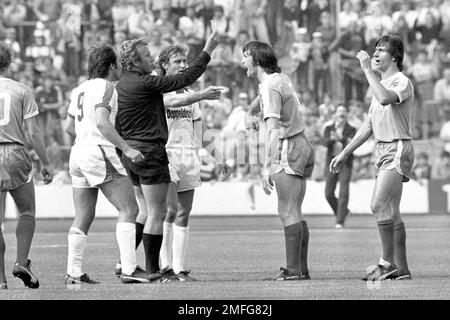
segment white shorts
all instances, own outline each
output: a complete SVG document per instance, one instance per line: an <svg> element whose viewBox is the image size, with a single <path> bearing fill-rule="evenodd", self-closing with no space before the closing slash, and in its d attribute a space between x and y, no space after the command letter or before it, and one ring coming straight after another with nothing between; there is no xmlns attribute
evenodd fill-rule
<svg viewBox="0 0 450 320"><path fill-rule="evenodd" d="M95 145L74 145L71 150L69 164L69 170L72 180L73 187L78 188L95 188L104 183L123 176L127 176L126 172L118 156L114 147Z"/></svg>
<svg viewBox="0 0 450 320"><path fill-rule="evenodd" d="M172 149L167 149L167 153L169 161L169 169L170 173L171 181L176 184L177 192L181 192L191 190L196 188L201 185L200 173L201 164L195 151L190 152L176 151Z"/></svg>

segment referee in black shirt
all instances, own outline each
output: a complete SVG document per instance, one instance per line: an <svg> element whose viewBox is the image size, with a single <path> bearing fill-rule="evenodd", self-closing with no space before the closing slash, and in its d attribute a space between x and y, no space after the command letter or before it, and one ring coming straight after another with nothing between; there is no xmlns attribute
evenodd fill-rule
<svg viewBox="0 0 450 320"><path fill-rule="evenodd" d="M136 163L123 155L122 160L133 185L141 213L147 214L145 224L136 223L136 246L143 240L146 260L146 272L152 275L151 279L157 279L159 271L159 254L162 242L163 224L167 210L166 198L170 179L168 164L168 159L165 148L168 137L168 131L163 100L163 93L179 90L194 83L205 71L212 52L218 45L218 33L214 30L207 40L203 50L184 72L169 76L157 76L151 74L155 68L155 60L149 49L147 41L143 39L129 40L122 43L120 62L122 66L122 75L116 86L118 94L118 112L116 118L116 128L125 141L132 147L142 152L145 157L144 161ZM173 278L168 275L161 275L163 282L169 281Z"/></svg>

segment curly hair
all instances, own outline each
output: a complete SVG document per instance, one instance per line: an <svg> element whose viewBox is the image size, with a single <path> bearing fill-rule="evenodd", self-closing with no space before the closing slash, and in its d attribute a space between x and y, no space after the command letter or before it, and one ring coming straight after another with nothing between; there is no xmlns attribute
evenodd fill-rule
<svg viewBox="0 0 450 320"><path fill-rule="evenodd" d="M167 64L170 62L170 58L178 54L185 55L187 54L187 48L177 45L170 45L162 50L159 55L158 61L160 69L164 70L163 65L163 64Z"/></svg>
<svg viewBox="0 0 450 320"><path fill-rule="evenodd" d="M8 45L4 42L0 42L0 73L2 73L6 71L9 67L13 60L13 52L10 46Z"/></svg>
<svg viewBox="0 0 450 320"><path fill-rule="evenodd" d="M143 46L148 46L149 42L142 38L140 39L126 40L121 44L120 49L120 63L123 70L128 71L132 70L132 68L137 66L137 62L141 61L139 53L137 49Z"/></svg>
<svg viewBox="0 0 450 320"><path fill-rule="evenodd" d="M89 49L88 64L88 71L89 79L102 78L106 78L108 75L110 66L113 65L115 68L117 65L117 57L112 47L108 45L103 44L98 46L94 46Z"/></svg>

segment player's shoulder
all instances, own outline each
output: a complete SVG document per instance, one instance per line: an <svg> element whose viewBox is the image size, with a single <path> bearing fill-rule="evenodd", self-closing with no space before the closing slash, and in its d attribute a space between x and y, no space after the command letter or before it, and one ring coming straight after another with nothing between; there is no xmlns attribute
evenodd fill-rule
<svg viewBox="0 0 450 320"><path fill-rule="evenodd" d="M27 85L9 78L2 78L0 83L4 83L3 87L7 87L3 89L8 89L21 93L31 93L33 92L31 88Z"/></svg>

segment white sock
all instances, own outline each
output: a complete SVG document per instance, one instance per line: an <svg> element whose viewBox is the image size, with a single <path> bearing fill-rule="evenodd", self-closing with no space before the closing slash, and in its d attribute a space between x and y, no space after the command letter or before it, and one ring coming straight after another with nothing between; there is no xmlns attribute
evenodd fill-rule
<svg viewBox="0 0 450 320"><path fill-rule="evenodd" d="M170 268L171 268L172 264L172 246L174 234L173 232L173 228L174 224L172 223L164 222L163 225L163 239L160 251L161 269Z"/></svg>
<svg viewBox="0 0 450 320"><path fill-rule="evenodd" d="M383 266L388 269L391 265L391 263L385 260L381 257L380 256L379 264Z"/></svg>
<svg viewBox="0 0 450 320"><path fill-rule="evenodd" d="M69 233L68 238L68 255L67 274L73 277L79 277L83 274L82 270L82 266L83 256L87 241L87 235L78 228L71 227L70 230L72 232L77 232L75 233Z"/></svg>
<svg viewBox="0 0 450 320"><path fill-rule="evenodd" d="M116 237L119 248L120 254L120 258L122 269L122 273L130 275L135 271L137 264L137 258L135 246L136 238L136 230L135 223L123 222L118 222L116 225Z"/></svg>
<svg viewBox="0 0 450 320"><path fill-rule="evenodd" d="M179 273L181 271L186 271L185 264L185 259L187 254L189 235L189 226L185 227L181 227L174 225L173 230L173 269L175 273Z"/></svg>

